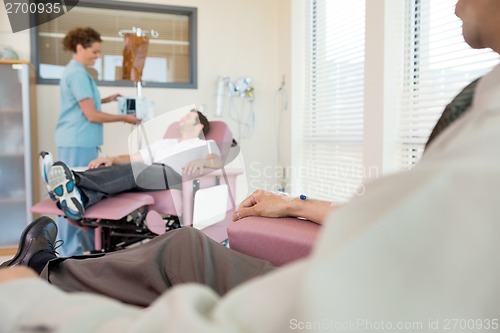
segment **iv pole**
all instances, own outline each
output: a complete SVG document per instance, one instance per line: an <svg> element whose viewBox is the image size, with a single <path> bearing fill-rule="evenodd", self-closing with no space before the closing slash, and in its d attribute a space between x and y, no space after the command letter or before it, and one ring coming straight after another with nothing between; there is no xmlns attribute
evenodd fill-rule
<svg viewBox="0 0 500 333"><path fill-rule="evenodd" d="M118 35L123 38L127 34L134 34L139 37L145 37L149 34L153 38L159 38L159 33L155 30L144 30L140 28L134 27L130 30L119 30ZM147 148L148 146L148 151L150 155L151 161L153 161L153 156L152 158L151 152L149 148L149 143L147 139L145 129L143 124L141 121L140 126L141 130L145 137ZM142 98L142 76L140 80L136 82L137 96ZM138 147L141 147L141 138L139 134L137 137L138 143Z"/></svg>

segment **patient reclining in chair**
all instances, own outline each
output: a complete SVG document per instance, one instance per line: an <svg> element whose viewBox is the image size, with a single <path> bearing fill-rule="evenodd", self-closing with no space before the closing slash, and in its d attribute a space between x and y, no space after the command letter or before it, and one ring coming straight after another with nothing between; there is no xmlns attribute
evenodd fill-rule
<svg viewBox="0 0 500 333"><path fill-rule="evenodd" d="M163 190L175 188L179 188L182 181L182 174L196 175L202 172L204 167L211 168L217 168L221 166L220 152L215 141L200 139L209 129L209 123L206 117L194 108L180 119L178 128L180 137L176 139L162 139L133 154L113 157L99 158L91 162L88 170L80 172L70 170L61 160L54 163L50 153L40 152L40 170L50 195L52 199L58 201L59 206L67 218L74 220L80 220L83 216L86 208L98 202L102 199L123 192L133 190Z"/></svg>

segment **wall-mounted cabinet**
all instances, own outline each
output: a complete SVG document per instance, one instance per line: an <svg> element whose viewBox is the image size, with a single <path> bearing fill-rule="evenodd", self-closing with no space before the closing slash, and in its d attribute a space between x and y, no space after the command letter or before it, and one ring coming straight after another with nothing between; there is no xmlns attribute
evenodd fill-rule
<svg viewBox="0 0 500 333"><path fill-rule="evenodd" d="M20 61L0 60L0 248L17 246L22 231L32 219L32 215L29 210L38 196L38 166L36 141L35 82L34 70L29 63Z"/></svg>

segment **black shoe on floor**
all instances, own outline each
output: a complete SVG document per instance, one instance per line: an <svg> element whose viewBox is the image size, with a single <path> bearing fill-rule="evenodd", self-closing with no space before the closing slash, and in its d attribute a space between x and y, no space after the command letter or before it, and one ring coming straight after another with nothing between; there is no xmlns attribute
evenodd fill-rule
<svg viewBox="0 0 500 333"><path fill-rule="evenodd" d="M55 222L49 217L44 216L37 219L28 225L22 233L16 255L11 259L1 264L0 267L5 267L21 265L33 268L40 273L41 269L39 269L40 263L29 263L32 261L33 257L41 255L49 260L44 259L45 263L52 259L57 257L54 245L57 235L57 227Z"/></svg>

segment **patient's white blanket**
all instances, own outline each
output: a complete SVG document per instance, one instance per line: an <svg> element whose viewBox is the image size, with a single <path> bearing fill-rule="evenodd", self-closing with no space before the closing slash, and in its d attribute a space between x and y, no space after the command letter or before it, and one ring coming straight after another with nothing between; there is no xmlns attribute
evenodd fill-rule
<svg viewBox="0 0 500 333"><path fill-rule="evenodd" d="M330 216L312 257L240 286L221 299L204 286L188 285L173 288L147 309L143 310L95 296L82 294L67 294L39 280L25 279L0 285L0 332L20 331L33 325L64 332L230 332L345 331L396 331L413 332L450 330L455 331L491 331L498 330L500 311L500 240L500 195L500 75L497 67L492 74L480 82L472 109L432 144L421 163L412 171L381 179L367 186L366 193Z"/></svg>

